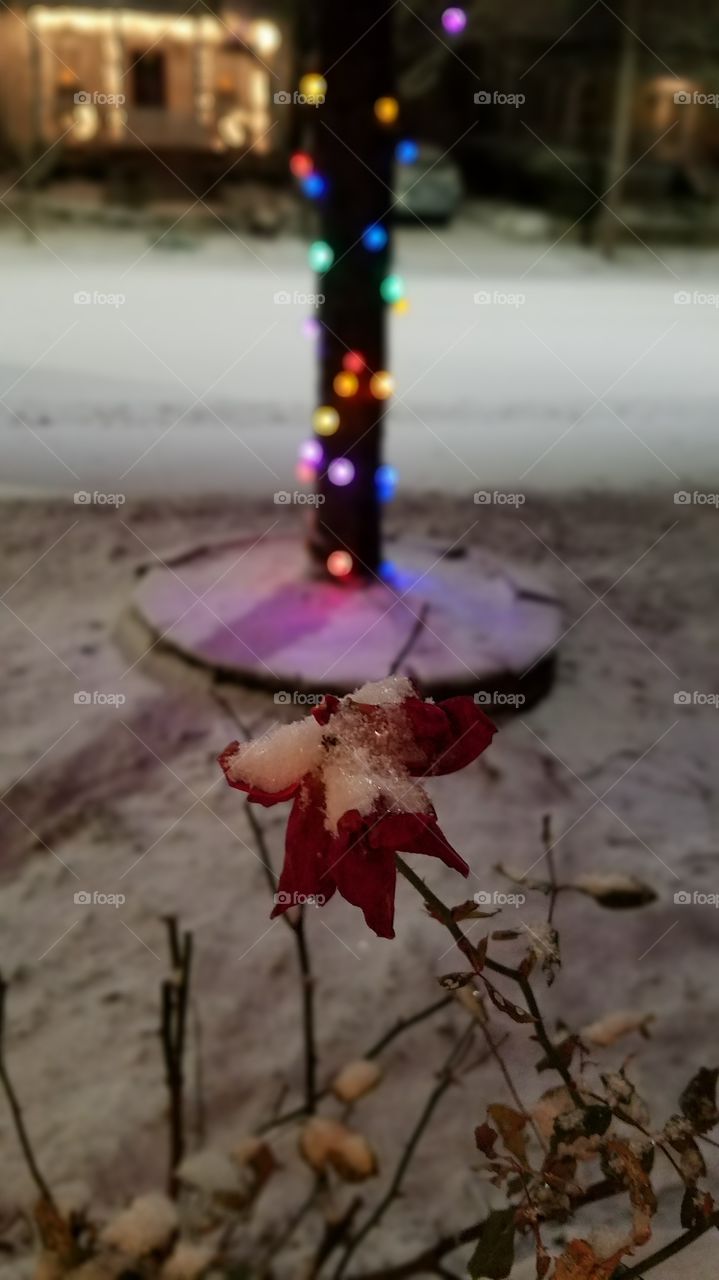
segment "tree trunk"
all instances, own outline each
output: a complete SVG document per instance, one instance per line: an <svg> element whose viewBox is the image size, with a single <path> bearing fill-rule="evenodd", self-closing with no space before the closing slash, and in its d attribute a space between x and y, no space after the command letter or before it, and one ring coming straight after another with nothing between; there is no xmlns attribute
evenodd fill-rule
<svg viewBox="0 0 719 1280"><path fill-rule="evenodd" d="M630 163L634 101L637 77L638 49L637 26L639 18L640 0L626 0L623 15L624 24L621 29L620 43L609 151L605 185L606 195L599 218L597 236L600 249L608 258L613 256L621 224L615 215L621 205L624 175Z"/></svg>
<svg viewBox="0 0 719 1280"><path fill-rule="evenodd" d="M394 128L380 123L373 112L377 98L393 97L392 10L384 0L363 0L362 4L339 5L336 0L319 0L314 7L318 44L317 68L327 79L326 102L313 109L315 114L315 164L328 186L321 203L321 239L333 249L334 264L319 276L317 290L325 297L320 309L318 406L330 406L338 412L340 425L334 434L319 436L325 455L319 469L318 494L322 501L314 511L309 546L314 572L324 575L332 552L345 552L342 574L349 581L373 579L381 563L380 515L374 476L381 461L383 401L374 397L369 387L372 374L386 369L386 304L379 289L389 270ZM337 394L334 381L349 353L358 353L366 363L358 373L358 392L345 398ZM327 468L340 457L351 462L355 474L348 484L332 483ZM370 252L361 239L367 228L378 224L389 232L386 246Z"/></svg>

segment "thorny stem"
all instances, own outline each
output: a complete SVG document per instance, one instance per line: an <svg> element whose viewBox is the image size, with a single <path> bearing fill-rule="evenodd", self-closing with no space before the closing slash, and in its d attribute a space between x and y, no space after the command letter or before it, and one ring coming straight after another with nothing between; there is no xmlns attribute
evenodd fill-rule
<svg viewBox="0 0 719 1280"><path fill-rule="evenodd" d="M460 1038L454 1045L446 1061L404 1148L389 1187L384 1196L359 1231L350 1241L333 1275L333 1280L339 1280L345 1273L348 1263L359 1246L379 1223L400 1192L404 1177L418 1145L440 1100L455 1079L453 1073L474 1036L476 1026L471 1022Z"/></svg>
<svg viewBox="0 0 719 1280"><path fill-rule="evenodd" d="M535 1024L535 1033L548 1061L561 1077L565 1084L575 1105L583 1109L585 1105L579 1094L569 1071L553 1044L544 1024L534 993L527 977L518 970L504 965L487 957L481 967L477 966L476 950L456 921L448 907L404 861L400 856L396 855L397 868L421 896L433 915L447 928L462 952L480 975L482 967L509 979L518 984Z"/></svg>
<svg viewBox="0 0 719 1280"><path fill-rule="evenodd" d="M30 1174L44 1202L57 1213L57 1209L54 1199L47 1183L39 1168L25 1124L21 1106L8 1072L5 1059L5 1005L8 986L0 974L0 1081L7 1098L18 1140Z"/></svg>
<svg viewBox="0 0 719 1280"><path fill-rule="evenodd" d="M317 1091L317 1067L315 993L310 954L307 942L304 909L299 906L295 920L289 912L281 917L294 936L297 951L301 988L304 1065L304 1106L299 1114L311 1114L315 1111L318 1098ZM249 801L245 807L246 814L270 891L274 897L277 889L277 880L264 830ZM213 697L218 704L231 718L246 741L250 739L250 735L229 701L214 688Z"/></svg>

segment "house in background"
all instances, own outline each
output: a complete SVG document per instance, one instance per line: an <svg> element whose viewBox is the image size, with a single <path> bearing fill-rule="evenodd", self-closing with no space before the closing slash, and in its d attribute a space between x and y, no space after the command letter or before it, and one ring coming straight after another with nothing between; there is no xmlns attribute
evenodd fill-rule
<svg viewBox="0 0 719 1280"><path fill-rule="evenodd" d="M120 0L116 3L74 2L3 6L0 12L0 117L6 148L16 157L36 156L55 146L64 169L102 174L124 159L191 169L201 158L222 160L222 168L237 155L237 165L254 167L282 154L289 113L276 109L274 95L287 86L290 66L287 33L276 19L237 8L199 3L190 9L162 0Z"/></svg>

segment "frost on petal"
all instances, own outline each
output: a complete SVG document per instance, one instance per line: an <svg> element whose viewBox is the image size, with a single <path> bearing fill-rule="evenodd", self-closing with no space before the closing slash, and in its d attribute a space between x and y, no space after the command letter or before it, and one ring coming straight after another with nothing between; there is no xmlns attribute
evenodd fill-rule
<svg viewBox="0 0 719 1280"><path fill-rule="evenodd" d="M335 890L334 882L325 875L330 858L332 840L325 828L322 789L315 779L304 780L292 808L286 832L284 865L279 879L272 918L282 914L294 905L301 905L305 898L314 898L322 905L331 898Z"/></svg>
<svg viewBox="0 0 719 1280"><path fill-rule="evenodd" d="M219 758L229 784L249 793L250 799L267 805L291 798L303 776L317 767L322 754L322 728L312 716L290 724L277 726L261 737L244 744L232 743Z"/></svg>
<svg viewBox="0 0 719 1280"><path fill-rule="evenodd" d="M407 699L416 697L416 691L410 679L406 677L400 677L394 676L381 681L368 682L349 695L349 700L355 703L366 704L378 706L397 706L401 704Z"/></svg>

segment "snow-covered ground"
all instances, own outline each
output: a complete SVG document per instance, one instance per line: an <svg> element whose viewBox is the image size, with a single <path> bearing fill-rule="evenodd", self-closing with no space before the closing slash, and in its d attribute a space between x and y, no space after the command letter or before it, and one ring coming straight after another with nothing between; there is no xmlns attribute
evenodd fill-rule
<svg viewBox="0 0 719 1280"><path fill-rule="evenodd" d="M214 499L130 503L120 512L84 506L73 521L63 501L0 504L2 614L0 660L6 683L0 763L0 966L10 982L6 1051L41 1165L55 1188L78 1179L89 1184L94 1211L161 1184L165 1154L165 1095L157 1034L159 985L166 972L162 915L175 910L196 938L195 1000L203 1026L200 1053L209 1145L231 1146L270 1112L284 1084L292 1107L302 1086L296 958L286 929L269 919L268 892L241 796L224 785L215 758L237 729L196 676L182 680L152 653L142 661L114 642L136 569L157 553L265 525L263 501ZM543 567L567 606L557 686L540 705L503 723L490 751L468 769L429 784L443 827L471 864L470 892L508 888L493 867L498 860L539 873L541 815L552 814L560 877L613 869L637 876L654 887L658 900L638 912L606 911L576 894L559 899L564 967L553 988L537 987L552 1028L559 1017L573 1029L620 1009L656 1015L650 1044L635 1036L597 1055L612 1067L634 1053L631 1071L662 1123L698 1067L715 1065L717 912L708 901L675 902L675 893L717 894L717 727L715 654L719 607L711 566L716 546L716 512L705 506L675 507L663 497L532 498L521 511L492 505L468 534L466 513L453 498L398 500L388 531L428 529L444 548L459 538ZM398 892L397 939L388 943L369 934L359 912L337 898L308 920L319 997L318 1030L322 1080L404 1015L435 999L437 975L459 967L456 953L404 883ZM510 1101L498 1071L490 1061L448 1093L423 1140L405 1190L357 1269L406 1256L437 1235L481 1217L484 1195L472 1134L489 1101ZM460 1023L451 1010L395 1042L383 1057L387 1080L359 1108L355 1118L379 1151L380 1179L362 1188L367 1212L380 1197ZM290 1125L276 1141L282 1165L242 1243L246 1248L285 1220L309 1184L296 1153L297 1129ZM526 1029L492 1014L524 1099L535 1099L554 1082L533 1069L539 1054ZM6 1110L0 1100L0 1225L30 1193ZM714 1234L651 1273L658 1280L716 1280ZM253 733L299 714L260 692L234 691L229 696ZM666 1187L674 1172L657 1160L661 1207L656 1242L679 1232L679 1196ZM449 901L460 901L468 889L450 870L419 857L414 864ZM526 907L504 906L498 925L536 929L546 920L546 900L531 897ZM258 812L277 866L281 857L286 807ZM77 688L124 695L123 705L75 705ZM125 894L121 906L86 903L91 892ZM674 703L676 689L702 693L704 702ZM513 1280L533 1280L529 1263L513 1271ZM300 1264L277 1272L278 1280L301 1274ZM516 944L495 943L508 960ZM193 1028L190 1063L199 1044Z"/></svg>
<svg viewBox="0 0 719 1280"><path fill-rule="evenodd" d="M447 231L404 230L398 236L398 268L406 279L411 310L393 319L393 366L399 395L392 408L387 451L407 490L436 487L466 493L495 486L518 491L587 486L682 488L719 479L716 425L719 254L631 245L610 265L569 241L510 243L466 217ZM300 240L239 239L221 231L171 249L183 226L152 248L157 233L43 228L41 244L29 244L19 227L0 238L0 437L4 492L92 489L128 494L217 490L268 496L291 483L297 446L308 431L313 399L313 359L301 323L309 308L300 299L316 288Z"/></svg>

